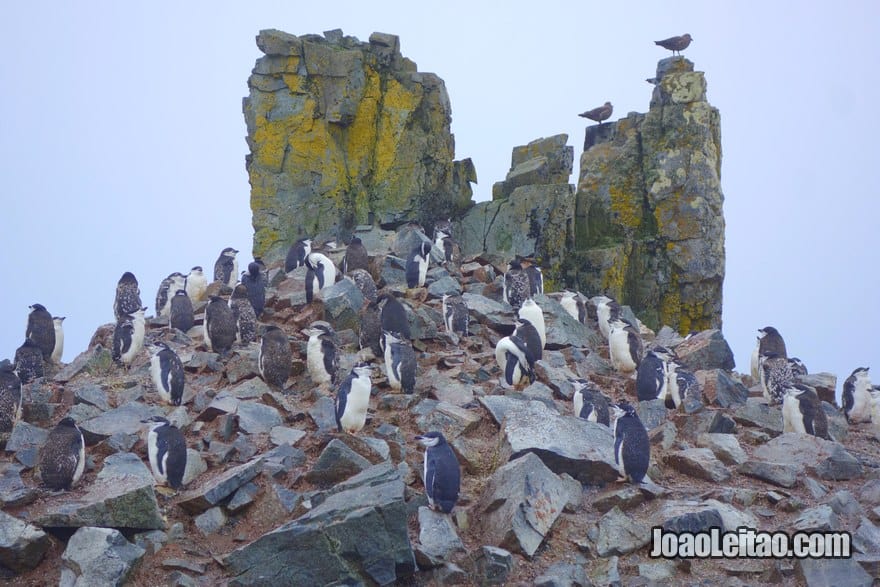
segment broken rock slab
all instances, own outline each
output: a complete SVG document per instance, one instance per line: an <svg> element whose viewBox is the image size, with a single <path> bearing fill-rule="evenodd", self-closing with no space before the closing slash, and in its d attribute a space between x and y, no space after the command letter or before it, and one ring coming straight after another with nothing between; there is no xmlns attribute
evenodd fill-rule
<svg viewBox="0 0 880 587"><path fill-rule="evenodd" d="M184 493L180 498L179 505L191 514L199 514L217 505L232 494L240 487L255 477L262 469L262 457L258 457L250 461L230 469L200 487Z"/></svg>
<svg viewBox="0 0 880 587"><path fill-rule="evenodd" d="M90 585L124 585L135 566L145 553L144 549L129 542L117 529L98 527L83 527L76 531L70 539L61 558L63 565L59 585L66 587L76 587Z"/></svg>
<svg viewBox="0 0 880 587"><path fill-rule="evenodd" d="M4 512L0 511L0 565L17 573L21 573L37 567L43 559L51 544L49 536L42 530Z"/></svg>

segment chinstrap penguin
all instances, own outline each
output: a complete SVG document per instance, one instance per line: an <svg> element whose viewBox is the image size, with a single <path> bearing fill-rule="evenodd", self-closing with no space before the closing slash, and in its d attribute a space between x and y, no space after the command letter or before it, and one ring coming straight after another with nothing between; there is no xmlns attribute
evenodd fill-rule
<svg viewBox="0 0 880 587"><path fill-rule="evenodd" d="M357 433L365 426L371 390L371 366L366 363L358 363L353 368L349 375L344 379L338 390L335 402L335 412L338 431L353 434Z"/></svg>
<svg viewBox="0 0 880 587"><path fill-rule="evenodd" d="M235 287L228 303L233 315L235 322L235 328L236 338L242 345L246 346L256 338L256 332L257 322L256 313L249 299L247 286L239 282Z"/></svg>
<svg viewBox="0 0 880 587"><path fill-rule="evenodd" d="M238 263L236 255L239 251L231 247L226 247L221 252L214 266L214 281L219 282L230 288L234 288L238 278Z"/></svg>
<svg viewBox="0 0 880 587"><path fill-rule="evenodd" d="M388 381L392 389L401 391L406 394L414 393L417 365L416 356L410 341L404 338L398 333L386 331L382 333L385 341L384 348L384 356Z"/></svg>
<svg viewBox="0 0 880 587"><path fill-rule="evenodd" d="M419 246L413 248L410 252L406 262L405 271L407 283L407 287L411 288L420 287L424 287L430 258L431 246L429 243L422 241Z"/></svg>
<svg viewBox="0 0 880 587"><path fill-rule="evenodd" d="M614 437L614 451L615 459L622 477L627 478L633 483L638 484L643 481L650 463L650 444L647 432L633 407L627 403L620 403L611 405L612 415L612 429Z"/></svg>
<svg viewBox="0 0 880 587"><path fill-rule="evenodd" d="M63 321L67 318L62 316L60 317L53 317L53 324L55 332L55 343L51 358L52 362L60 365L63 354L64 348L64 340Z"/></svg>
<svg viewBox="0 0 880 587"><path fill-rule="evenodd" d="M165 485L176 490L182 488L187 459L187 448L185 439L181 431L162 416L154 416L142 422L150 424L147 436L147 443L148 457L153 476L158 485Z"/></svg>
<svg viewBox="0 0 880 587"><path fill-rule="evenodd" d="M177 406L181 405L185 382L185 374L183 364L175 351L166 342L157 342L150 345L149 349L151 353L150 366L150 373L158 394L164 402Z"/></svg>
<svg viewBox="0 0 880 587"><path fill-rule="evenodd" d="M457 458L441 432L432 431L414 438L426 448L423 460L423 474L424 484L430 508L449 514L456 504L460 493L461 473Z"/></svg>

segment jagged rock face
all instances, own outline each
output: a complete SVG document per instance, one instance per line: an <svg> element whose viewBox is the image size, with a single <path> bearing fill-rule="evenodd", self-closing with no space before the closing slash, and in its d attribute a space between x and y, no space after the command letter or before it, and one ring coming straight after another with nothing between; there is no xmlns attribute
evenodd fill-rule
<svg viewBox="0 0 880 587"><path fill-rule="evenodd" d="M693 64L684 58L669 58L658 63L657 84L648 114L632 114L616 123L588 126L576 198L575 253L566 257L566 278L584 292L604 292L633 307L640 319L654 329L666 323L683 332L720 327L724 260L724 239L723 196L720 185L721 146L719 112L706 101L704 73L693 71Z"/></svg>
<svg viewBox="0 0 880 587"><path fill-rule="evenodd" d="M329 232L345 240L358 224L394 225L409 219L431 222L438 218L457 216L471 205L470 181L476 181L476 173L470 160L454 163L454 138L450 131L451 107L443 80L434 74L418 72L416 64L401 55L398 36L374 33L367 44L337 31L299 37L275 30L263 30L257 37L257 45L266 56L259 58L249 79L250 92L243 105L250 151L246 161L250 180L254 230L254 254L270 262L282 257L294 239Z"/></svg>

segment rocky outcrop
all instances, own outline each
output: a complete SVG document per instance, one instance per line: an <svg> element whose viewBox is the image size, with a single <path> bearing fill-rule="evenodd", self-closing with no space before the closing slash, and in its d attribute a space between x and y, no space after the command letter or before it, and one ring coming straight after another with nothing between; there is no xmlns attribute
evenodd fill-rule
<svg viewBox="0 0 880 587"><path fill-rule="evenodd" d="M275 30L263 30L257 37L257 46L266 55L258 59L248 82L250 92L243 105L250 151L247 161L255 232L253 254L269 261L280 258L295 239L327 232L342 240L362 224L395 225L407 220L429 221L459 215L471 205L470 182L476 181L476 172L470 160L454 162L454 138L450 131L451 107L443 80L433 73L419 72L415 63L401 54L398 36L374 32L366 44L337 30L320 35L296 36Z"/></svg>

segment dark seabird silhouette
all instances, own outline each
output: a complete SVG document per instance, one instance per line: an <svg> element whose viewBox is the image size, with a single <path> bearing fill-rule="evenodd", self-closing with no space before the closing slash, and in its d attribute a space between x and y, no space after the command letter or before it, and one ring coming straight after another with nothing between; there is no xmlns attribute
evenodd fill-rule
<svg viewBox="0 0 880 587"><path fill-rule="evenodd" d="M659 41L655 41L655 44L672 51L674 56L677 52L680 56L680 52L688 47L692 40L691 34L683 34L685 35L672 37Z"/></svg>
<svg viewBox="0 0 880 587"><path fill-rule="evenodd" d="M610 102L606 102L604 105L582 113L577 116L579 116L601 123L609 118L613 111L613 107Z"/></svg>

